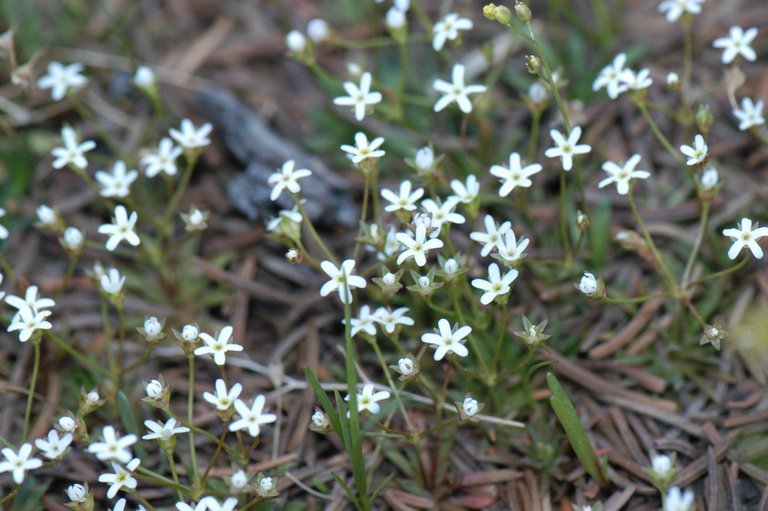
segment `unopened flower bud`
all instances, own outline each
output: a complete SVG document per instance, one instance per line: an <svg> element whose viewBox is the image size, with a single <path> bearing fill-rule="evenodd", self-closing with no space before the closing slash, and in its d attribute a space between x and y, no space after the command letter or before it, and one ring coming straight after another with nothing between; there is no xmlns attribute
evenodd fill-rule
<svg viewBox="0 0 768 511"><path fill-rule="evenodd" d="M73 417L68 416L64 416L59 419L58 424L62 431L67 432L73 432L76 426L76 422Z"/></svg>
<svg viewBox="0 0 768 511"><path fill-rule="evenodd" d="M66 488L66 493L71 502L77 503L81 503L85 501L87 497L88 491L86 486L79 484L74 484Z"/></svg>
<svg viewBox="0 0 768 511"><path fill-rule="evenodd" d="M285 256L287 260L290 264L300 264L303 260L303 254L299 251L295 249L290 249L286 252Z"/></svg>
<svg viewBox="0 0 768 511"><path fill-rule="evenodd" d="M485 405L480 403L468 393L467 393L462 403L457 402L453 402L459 413L459 417L461 421L465 421L478 422L479 420L477 416Z"/></svg>
<svg viewBox="0 0 768 511"><path fill-rule="evenodd" d="M152 398L156 398L160 396L163 391L163 387L162 383L157 380L151 380L145 387L147 397Z"/></svg>
<svg viewBox="0 0 768 511"><path fill-rule="evenodd" d="M403 376L410 376L414 372L415 366L414 361L409 358L405 357L398 360L398 368L400 372Z"/></svg>
<svg viewBox="0 0 768 511"><path fill-rule="evenodd" d="M163 326L162 322L152 315L145 320L143 328L143 334L147 342L154 342L159 340L164 336L162 332Z"/></svg>
<svg viewBox="0 0 768 511"><path fill-rule="evenodd" d="M36 210L36 214L38 218L40 225L51 228L55 226L58 222L58 216L55 210L46 205L40 205Z"/></svg>
<svg viewBox="0 0 768 511"><path fill-rule="evenodd" d="M324 412L320 410L316 410L311 418L310 430L320 433L326 433L332 430L332 425L329 418Z"/></svg>
<svg viewBox="0 0 768 511"><path fill-rule="evenodd" d="M496 5L492 3L488 3L490 4L486 4L483 8L483 14L487 19L491 21L495 21L496 19L495 13Z"/></svg>
<svg viewBox="0 0 768 511"><path fill-rule="evenodd" d="M192 324L186 324L182 329L181 337L185 342L192 343L196 342L199 336L199 330L197 326Z"/></svg>
<svg viewBox="0 0 768 511"><path fill-rule="evenodd" d="M703 104L699 106L696 115L696 122L699 129L704 136L707 135L712 125L714 120L712 112L707 104Z"/></svg>
<svg viewBox="0 0 768 511"><path fill-rule="evenodd" d="M307 26L307 33L310 39L316 43L318 43L327 40L330 34L330 30L328 24L324 19L316 19L310 20Z"/></svg>
<svg viewBox="0 0 768 511"><path fill-rule="evenodd" d="M590 298L599 300L605 297L605 290L603 284L591 273L585 272L577 286L580 292Z"/></svg>
<svg viewBox="0 0 768 511"><path fill-rule="evenodd" d="M526 4L520 1L516 1L514 5L515 12L518 18L523 22L528 23L532 18L532 13L530 7Z"/></svg>
<svg viewBox="0 0 768 511"><path fill-rule="evenodd" d="M246 474L242 469L233 473L230 480L230 484L235 493L245 489L248 483L248 479Z"/></svg>
<svg viewBox="0 0 768 511"><path fill-rule="evenodd" d="M307 41L305 36L300 32L296 30L292 30L287 34L286 39L286 45L291 52L297 53L301 53L305 51L307 47Z"/></svg>
<svg viewBox="0 0 768 511"><path fill-rule="evenodd" d="M703 172L701 176L701 185L704 190L707 191L713 190L717 185L719 181L719 174L716 168L712 167L707 167Z"/></svg>
<svg viewBox="0 0 768 511"><path fill-rule="evenodd" d="M667 74L666 83L670 89L675 90L679 89L680 85L680 81L678 73L675 72L671 72Z"/></svg>
<svg viewBox="0 0 768 511"><path fill-rule="evenodd" d="M396 7L393 7L388 10L386 14L385 21L387 28L392 31L397 31L405 27L406 23L406 17L404 12Z"/></svg>
<svg viewBox="0 0 768 511"><path fill-rule="evenodd" d="M82 232L78 229L74 227L67 227L64 232L61 240L60 241L63 247L70 252L77 253L82 249L84 238Z"/></svg>
<svg viewBox="0 0 768 511"><path fill-rule="evenodd" d="M154 73L149 67L145 66L139 66L136 70L134 75L133 82L137 87L144 89L148 89L154 86L156 82L156 78Z"/></svg>
<svg viewBox="0 0 768 511"><path fill-rule="evenodd" d="M589 218L586 214L581 211L577 211L576 218L576 224L578 229L583 233L587 232L589 228L590 224Z"/></svg>
<svg viewBox="0 0 768 511"><path fill-rule="evenodd" d="M86 394L85 398L88 404L95 404L99 402L100 400L100 396L98 392L99 391L93 390Z"/></svg>
<svg viewBox="0 0 768 511"><path fill-rule="evenodd" d="M208 228L207 222L210 214L208 211L202 211L195 207L192 207L189 213L181 213L181 217L185 224L185 231L190 232L202 231Z"/></svg>
<svg viewBox="0 0 768 511"><path fill-rule="evenodd" d="M533 75L539 75L542 65L541 60L537 56L533 55L526 55L524 59L526 68L529 73Z"/></svg>

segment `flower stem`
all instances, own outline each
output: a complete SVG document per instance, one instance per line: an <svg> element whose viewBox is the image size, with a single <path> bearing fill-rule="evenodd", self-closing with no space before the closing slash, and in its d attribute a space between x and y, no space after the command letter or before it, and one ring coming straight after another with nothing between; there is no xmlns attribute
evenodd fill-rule
<svg viewBox="0 0 768 511"><path fill-rule="evenodd" d="M656 247L644 222L638 210L634 201L631 189L627 195L629 204L641 232L656 263L657 267L667 281L669 287L669 291L676 297L679 293L679 288L676 281L669 271Z"/></svg>
<svg viewBox="0 0 768 511"><path fill-rule="evenodd" d="M40 346L42 338L42 334L36 334L32 340L34 351L33 369L24 417L23 436L24 441L27 440L32 408L34 400L34 395L38 377L40 358Z"/></svg>
<svg viewBox="0 0 768 511"><path fill-rule="evenodd" d="M701 217L698 231L685 268L680 283L681 286L685 286L687 281L690 276L696 257L698 253L706 231L710 207L710 201L705 199L702 205Z"/></svg>
<svg viewBox="0 0 768 511"><path fill-rule="evenodd" d="M325 255L334 264L338 266L338 262L336 258L322 239L316 230L303 205L301 202L300 197L296 194L291 194L294 200L298 210L302 216L304 223L307 227L312 238L314 239Z"/></svg>
<svg viewBox="0 0 768 511"><path fill-rule="evenodd" d="M190 352L187 356L188 360L188 400L187 405L188 409L187 419L190 425L193 424L194 417L195 381L195 371L194 354ZM192 478L194 486L199 482L199 476L197 464L194 430L190 427L189 437L190 459L191 468L193 477ZM217 452L222 448L219 445Z"/></svg>
<svg viewBox="0 0 768 511"><path fill-rule="evenodd" d="M411 422L403 403L399 392L393 380L390 372L379 346L376 338L374 337L371 342L378 360L381 366L388 383L392 390L396 401L410 432L416 430Z"/></svg>
<svg viewBox="0 0 768 511"><path fill-rule="evenodd" d="M216 449L207 466L206 467L199 485L200 489L204 488L210 472L222 450L224 445L225 440L228 433L228 421L223 423L222 427L222 431L220 435Z"/></svg>

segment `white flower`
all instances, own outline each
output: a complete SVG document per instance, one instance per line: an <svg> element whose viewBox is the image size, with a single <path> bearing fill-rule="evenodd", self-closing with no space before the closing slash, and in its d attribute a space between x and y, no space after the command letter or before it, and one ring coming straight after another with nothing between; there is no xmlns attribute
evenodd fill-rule
<svg viewBox="0 0 768 511"><path fill-rule="evenodd" d="M518 271L514 269L509 270L502 278L498 265L495 263L491 263L488 268L489 276L488 280L482 279L473 279L471 283L473 287L485 291L480 300L483 305L491 304L499 295L505 295L510 292L510 286L518 276Z"/></svg>
<svg viewBox="0 0 768 511"><path fill-rule="evenodd" d="M237 498L233 497L229 497L221 504L215 497L208 496L201 500L201 503L205 502L206 509L209 511L235 511L235 507L238 503Z"/></svg>
<svg viewBox="0 0 768 511"><path fill-rule="evenodd" d="M26 307L21 309L12 319L12 321L7 328L7 332L19 331L19 338L20 342L27 342L37 330L47 330L52 328L52 324L45 320L51 313L48 311L35 312L31 307Z"/></svg>
<svg viewBox="0 0 768 511"><path fill-rule="evenodd" d="M342 145L341 149L346 152L348 157L356 164L358 164L366 159L379 158L385 155L385 151L378 149L384 142L384 137L378 137L369 142L366 135L360 131L355 134L355 146L347 145Z"/></svg>
<svg viewBox="0 0 768 511"><path fill-rule="evenodd" d="M129 434L118 438L114 428L109 424L102 429L102 442L92 442L87 449L88 452L95 455L99 460L106 461L116 461L124 464L130 462L132 457L130 450L130 446L137 442L137 435Z"/></svg>
<svg viewBox="0 0 768 511"><path fill-rule="evenodd" d="M467 175L466 182L456 179L451 181L450 185L454 195L450 197L447 202L451 202L452 199L464 204L469 204L478 196L480 187L478 180L474 174Z"/></svg>
<svg viewBox="0 0 768 511"><path fill-rule="evenodd" d="M206 500L207 497L201 500L194 506L187 504L183 502L177 502L176 507L177 511L206 511L209 509L208 504Z"/></svg>
<svg viewBox="0 0 768 511"><path fill-rule="evenodd" d="M504 236L500 238L497 244L498 254L504 264L510 265L524 256L524 251L529 244L530 240L522 236L519 242L511 228L504 232Z"/></svg>
<svg viewBox="0 0 768 511"><path fill-rule="evenodd" d="M444 95L434 104L434 111L438 112L442 110L455 101L463 113L470 113L472 110L472 103L467 95L472 94L477 94L485 92L488 88L484 85L465 85L465 67L460 64L454 64L452 72L452 82L448 82L441 79L436 79L433 84L434 89Z"/></svg>
<svg viewBox="0 0 768 511"><path fill-rule="evenodd" d="M266 399L262 394L256 397L250 409L243 400L237 399L234 403L235 408L240 418L231 424L228 428L232 431L238 431L243 429L247 429L249 435L255 438L259 436L260 432L260 426L264 424L274 423L277 418L275 414L262 414Z"/></svg>
<svg viewBox="0 0 768 511"><path fill-rule="evenodd" d="M235 383L228 391L224 379L217 379L215 383L215 388L216 394L205 392L203 395L204 400L213 405L220 411L225 411L229 409L237 399L241 393L242 389L242 385L239 383Z"/></svg>
<svg viewBox="0 0 768 511"><path fill-rule="evenodd" d="M391 30L396 30L401 28L405 26L406 22L406 13L396 7L391 7L387 12L385 18L385 23L387 27Z"/></svg>
<svg viewBox="0 0 768 511"><path fill-rule="evenodd" d="M243 351L243 346L229 342L233 333L233 326L225 326L219 333L217 338L214 338L210 335L206 333L200 333L200 337L206 345L198 347L194 351L194 355L201 356L209 354L213 356L215 364L222 367L226 362L226 353L230 351Z"/></svg>
<svg viewBox="0 0 768 511"><path fill-rule="evenodd" d="M85 398L88 403L91 404L97 404L100 399L100 396L97 390L91 390L91 391L87 393Z"/></svg>
<svg viewBox="0 0 768 511"><path fill-rule="evenodd" d="M193 206L187 215L182 214L182 217L186 224L186 231L198 231L203 230L208 227L206 221L209 215L207 211L203 211Z"/></svg>
<svg viewBox="0 0 768 511"><path fill-rule="evenodd" d="M392 310L388 308L380 307L376 311L377 320L388 334L393 334L398 325L411 326L415 324L413 319L405 315L410 310L406 307L402 307Z"/></svg>
<svg viewBox="0 0 768 511"><path fill-rule="evenodd" d="M678 73L674 72L669 72L667 75L666 80L667 86L671 87L675 87L679 85L679 81L680 81Z"/></svg>
<svg viewBox="0 0 768 511"><path fill-rule="evenodd" d="M643 69L636 73L630 69L628 69L626 74L622 79L629 89L634 90L640 90L649 88L653 84L653 80L650 76L650 69Z"/></svg>
<svg viewBox="0 0 768 511"><path fill-rule="evenodd" d="M763 112L764 104L762 100L758 100L754 102L750 97L744 97L741 102L741 108L737 108L733 110L733 114L739 121L739 129L743 131L747 130L755 126L759 126L764 124L765 120L763 116Z"/></svg>
<svg viewBox="0 0 768 511"><path fill-rule="evenodd" d="M689 511L693 510L694 496L693 492L689 489L682 493L679 487L674 486L669 489L664 504L664 511Z"/></svg>
<svg viewBox="0 0 768 511"><path fill-rule="evenodd" d="M266 492L273 490L275 485L273 479L270 477L264 477L259 482L259 486L261 490Z"/></svg>
<svg viewBox="0 0 768 511"><path fill-rule="evenodd" d="M501 187L498 194L502 197L505 197L513 190L517 187L527 188L532 186L531 176L541 171L542 165L535 163L523 167L521 156L516 152L512 152L509 158L509 167L498 165L493 165L489 171L492 175L499 178L501 183Z"/></svg>
<svg viewBox="0 0 768 511"><path fill-rule="evenodd" d="M248 482L248 478L245 472L241 469L233 473L230 480L231 487L236 490L243 490L247 486Z"/></svg>
<svg viewBox="0 0 768 511"><path fill-rule="evenodd" d="M640 154L634 154L622 166L610 161L603 163L602 169L610 175L599 182L598 187L602 188L612 183L616 184L619 195L625 195L629 192L631 179L647 179L650 175L649 171L641 170L634 170L641 159Z"/></svg>
<svg viewBox="0 0 768 511"><path fill-rule="evenodd" d="M683 145L679 147L683 154L688 157L687 165L692 166L700 164L708 157L708 147L705 143L701 134L697 134L694 139L694 146Z"/></svg>
<svg viewBox="0 0 768 511"><path fill-rule="evenodd" d="M157 380L152 380L146 385L145 389L147 397L152 398L157 398L162 394L163 390L163 386L161 382Z"/></svg>
<svg viewBox="0 0 768 511"><path fill-rule="evenodd" d="M190 343L197 341L199 334L199 330L197 326L192 324L186 324L182 329L181 335L183 340Z"/></svg>
<svg viewBox="0 0 768 511"><path fill-rule="evenodd" d="M287 34L285 39L286 45L291 52L300 53L306 49L307 45L307 41L305 36L300 32L296 30L292 30Z"/></svg>
<svg viewBox="0 0 768 511"><path fill-rule="evenodd" d="M73 437L69 432L60 437L57 429L51 429L47 435L47 439L35 439L35 445L47 459L57 459L63 456L73 439Z"/></svg>
<svg viewBox="0 0 768 511"><path fill-rule="evenodd" d="M359 412L367 411L373 414L379 413L381 408L378 402L389 398L391 394L387 391L382 391L374 392L375 388L373 384L367 382L363 387L362 392L356 394L357 408ZM348 395L344 399L349 402L352 396Z"/></svg>
<svg viewBox="0 0 768 511"><path fill-rule="evenodd" d="M435 23L433 27L433 50L440 51L448 40L456 40L459 35L459 30L469 30L473 28L473 22L467 18L462 18L456 13L449 13L441 20Z"/></svg>
<svg viewBox="0 0 768 511"><path fill-rule="evenodd" d="M98 233L110 236L106 243L106 249L109 251L114 251L123 239L134 247L140 245L140 239L134 230L138 217L137 212L132 212L129 216L125 207L121 205L117 205L114 211L113 224L102 224L98 229Z"/></svg>
<svg viewBox="0 0 768 511"><path fill-rule="evenodd" d="M571 171L573 164L573 155L586 154L591 151L591 146L584 144L577 144L582 133L581 127L575 125L569 134L567 139L557 130L553 129L549 132L555 143L555 147L548 148L545 152L545 155L550 158L561 158L563 169L566 171Z"/></svg>
<svg viewBox="0 0 768 511"><path fill-rule="evenodd" d="M422 173L427 173L432 172L435 162L434 152L432 146L425 146L416 151L414 163L418 171Z"/></svg>
<svg viewBox="0 0 768 511"><path fill-rule="evenodd" d="M511 223L507 221L498 226L492 216L486 214L484 221L486 229L486 232L477 231L470 234L471 239L483 245L481 252L481 256L486 257L492 250L496 248L505 232L511 229Z"/></svg>
<svg viewBox="0 0 768 511"><path fill-rule="evenodd" d="M161 440L165 440L169 439L175 435L183 433L188 433L190 429L184 426L177 426L177 420L173 418L169 418L164 424L162 423L150 420L145 420L143 424L152 432L142 436L142 439L147 440L157 439Z"/></svg>
<svg viewBox="0 0 768 511"><path fill-rule="evenodd" d="M51 165L56 169L60 169L70 164L80 169L86 169L88 162L85 153L96 148L96 143L90 140L79 143L77 133L70 126L64 125L61 131L61 135L64 146L52 149L51 154L55 158Z"/></svg>
<svg viewBox="0 0 768 511"><path fill-rule="evenodd" d="M479 411L479 405L478 401L474 399L469 396L466 396L462 404L462 409L464 413L469 418L474 417Z"/></svg>
<svg viewBox="0 0 768 511"><path fill-rule="evenodd" d="M364 119L368 105L376 105L382 101L382 94L378 92L370 92L372 77L369 72L364 72L361 77L359 86L353 82L347 81L342 84L348 95L334 98L334 104L342 106L352 106L355 113L355 117L358 122Z"/></svg>
<svg viewBox="0 0 768 511"><path fill-rule="evenodd" d="M24 309L30 309L34 312L38 312L55 306L55 302L53 299L42 297L38 297L38 286L32 285L26 289L24 298L12 295L7 296L5 300L7 304L17 309L19 312Z"/></svg>
<svg viewBox="0 0 768 511"><path fill-rule="evenodd" d="M138 176L138 172L134 170L127 171L126 163L122 161L118 161L114 163L112 173L101 171L95 172L95 179L101 184L102 188L99 194L105 197L115 197L122 198L128 196L130 191L130 186Z"/></svg>
<svg viewBox="0 0 768 511"><path fill-rule="evenodd" d="M317 409L313 415L312 414L311 420L315 427L319 429L323 429L327 428L330 424L329 420L325 413Z"/></svg>
<svg viewBox="0 0 768 511"><path fill-rule="evenodd" d="M763 257L763 251L757 242L757 240L768 235L768 227L753 227L753 223L751 219L742 217L739 228L731 228L723 230L723 235L727 236L733 239L733 243L728 252L728 256L732 261L736 258L738 254L744 247L748 247L754 256L759 259Z"/></svg>
<svg viewBox="0 0 768 511"><path fill-rule="evenodd" d="M67 92L71 89L79 88L87 83L86 77L82 75L83 65L79 63L73 63L66 66L56 61L51 61L47 67L47 74L40 78L37 82L37 87L41 89L51 89L51 96L56 101L63 99Z"/></svg>
<svg viewBox="0 0 768 511"><path fill-rule="evenodd" d="M82 247L84 239L82 232L78 229L74 227L70 226L65 229L62 239L62 243L66 249L74 252L80 250Z"/></svg>
<svg viewBox="0 0 768 511"><path fill-rule="evenodd" d="M109 295L114 296L121 292L125 282L126 277L120 274L118 270L114 268L110 268L108 272L102 275L100 280L100 284L102 291Z"/></svg>
<svg viewBox="0 0 768 511"><path fill-rule="evenodd" d="M620 53L613 59L612 63L606 66L602 69L593 83L593 90L596 92L604 87L610 99L616 99L622 93L626 91L628 87L626 83L626 79L631 71L625 67L626 57L626 53Z"/></svg>
<svg viewBox="0 0 768 511"><path fill-rule="evenodd" d="M131 473L136 470L140 463L140 459L134 458L128 462L125 469L116 463L112 463L113 474L101 474L97 481L109 484L110 486L107 492L107 497L111 499L115 497L117 493L124 487L132 490L137 487L137 480L132 477Z"/></svg>
<svg viewBox="0 0 768 511"><path fill-rule="evenodd" d="M396 238L406 249L397 257L397 264L399 265L412 256L415 262L419 266L424 266L426 263L426 255L429 250L441 248L443 244L442 240L436 239L426 240L426 226L423 224L417 224L415 231L415 238L406 233L397 233Z"/></svg>
<svg viewBox="0 0 768 511"><path fill-rule="evenodd" d="M431 235L434 238L438 236L443 225L447 223L460 224L465 223L465 217L454 211L457 202L448 199L445 203L440 203L430 199L424 199L421 204L424 212L428 214L430 218L430 228L434 229Z"/></svg>
<svg viewBox="0 0 768 511"><path fill-rule="evenodd" d="M328 24L325 20L318 18L309 21L307 27L307 33L310 38L315 42L321 42L325 40L329 37L330 30Z"/></svg>
<svg viewBox="0 0 768 511"><path fill-rule="evenodd" d="M36 214L40 223L44 226L54 226L57 222L58 216L55 210L46 205L40 205L36 210Z"/></svg>
<svg viewBox="0 0 768 511"><path fill-rule="evenodd" d="M156 82L156 78L154 72L149 67L145 66L139 66L136 70L133 78L133 82L137 87L142 88L149 88L153 86Z"/></svg>
<svg viewBox="0 0 768 511"><path fill-rule="evenodd" d="M332 292L338 290L339 295L341 302L347 304L352 303L352 299L351 288L365 288L367 284L364 278L352 274L355 265L355 261L351 259L347 259L337 268L331 261L322 261L320 264L322 269L330 279L321 287L320 296L326 296Z"/></svg>
<svg viewBox="0 0 768 511"><path fill-rule="evenodd" d="M664 480L668 479L674 472L674 468L672 460L669 456L658 454L651 456L652 470L657 477Z"/></svg>
<svg viewBox="0 0 768 511"><path fill-rule="evenodd" d="M580 281L578 287L581 292L586 295L590 295L596 293L599 289L599 285L595 276L591 273L585 272Z"/></svg>
<svg viewBox="0 0 768 511"><path fill-rule="evenodd" d="M462 326L453 331L450 324L447 319L441 318L438 322L438 328L435 333L424 333L421 338L422 342L436 346L436 350L434 354L434 360L438 361L444 358L447 353L454 353L462 358L468 356L468 350L462 341L471 333L472 329L470 326Z"/></svg>
<svg viewBox="0 0 768 511"><path fill-rule="evenodd" d="M400 210L409 211L414 211L416 208L416 203L423 195L425 191L421 188L412 191L412 184L410 180L405 180L400 183L399 191L397 194L389 189L381 189L381 196L391 203L385 207L385 211L392 212Z"/></svg>
<svg viewBox="0 0 768 511"><path fill-rule="evenodd" d="M707 167L703 172L700 180L702 188L706 191L711 190L715 188L719 181L719 175L717 169L713 167Z"/></svg>
<svg viewBox="0 0 768 511"><path fill-rule="evenodd" d="M149 316L145 321L143 327L145 335L149 340L155 340L160 338L161 336L163 325L161 321L157 318L153 316Z"/></svg>
<svg viewBox="0 0 768 511"><path fill-rule="evenodd" d="M722 64L731 64L739 55L748 61L756 61L756 53L750 44L756 37L758 33L758 29L754 27L750 28L745 31L739 26L732 26L729 30L729 36L718 38L712 43L715 48L723 49L722 60Z"/></svg>
<svg viewBox="0 0 768 511"><path fill-rule="evenodd" d="M172 128L169 131L170 136L179 144L186 148L197 148L209 145L210 141L208 137L211 132L213 127L210 123L205 123L197 129L189 119L183 119L179 130Z"/></svg>
<svg viewBox="0 0 768 511"><path fill-rule="evenodd" d="M305 177L312 175L311 171L307 169L301 169L295 170L295 160L288 160L282 166L280 170L270 175L268 179L268 184L273 187L269 198L273 201L278 199L284 189L286 189L291 193L295 194L299 193L301 189L298 180Z"/></svg>
<svg viewBox="0 0 768 511"><path fill-rule="evenodd" d="M140 162L145 167L144 171L146 176L152 178L162 172L170 176L174 175L178 172L176 161L183 152L183 148L175 145L170 138L165 137L160 140L156 153L150 153L143 156Z"/></svg>
<svg viewBox="0 0 768 511"><path fill-rule="evenodd" d="M446 276L452 276L456 274L459 268L459 263L456 258L448 258L442 263L442 267L443 271Z"/></svg>
<svg viewBox="0 0 768 511"><path fill-rule="evenodd" d="M0 462L0 473L8 472L12 472L12 476L15 483L19 486L23 482L27 471L38 469L43 465L42 460L30 456L32 452L32 445L29 443L25 443L19 447L18 453L12 449L8 447L2 449L2 453L5 459L4 461Z"/></svg>
<svg viewBox="0 0 768 511"><path fill-rule="evenodd" d="M86 487L80 484L74 484L66 488L66 493L71 502L80 503L84 502L87 496L88 491Z"/></svg>
<svg viewBox="0 0 768 511"><path fill-rule="evenodd" d="M701 6L705 0L665 0L659 4L658 8L659 12L666 13L666 20L671 23L677 21L685 12L693 15L701 13L702 8Z"/></svg>
<svg viewBox="0 0 768 511"><path fill-rule="evenodd" d="M351 334L353 337L362 331L371 336L376 336L376 328L375 323L379 317L374 313L373 313L368 305L365 305L360 308L357 318L350 318ZM340 322L345 325L345 319Z"/></svg>
<svg viewBox="0 0 768 511"><path fill-rule="evenodd" d="M415 366L414 361L408 357L404 357L399 359L397 363L399 372L404 376L410 376L414 372Z"/></svg>
<svg viewBox="0 0 768 511"><path fill-rule="evenodd" d="M58 423L61 429L66 432L72 432L76 428L76 424L75 420L71 417L67 416L64 416L59 419Z"/></svg>

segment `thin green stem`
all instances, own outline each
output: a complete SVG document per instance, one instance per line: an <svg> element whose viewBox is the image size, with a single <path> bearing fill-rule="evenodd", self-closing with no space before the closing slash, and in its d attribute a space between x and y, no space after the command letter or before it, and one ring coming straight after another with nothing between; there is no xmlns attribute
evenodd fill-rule
<svg viewBox="0 0 768 511"><path fill-rule="evenodd" d="M181 181L176 189L168 203L165 214L163 218L163 227L169 239L172 237L173 217L180 201L191 179L198 157L198 153L187 154L186 166Z"/></svg>
<svg viewBox="0 0 768 511"><path fill-rule="evenodd" d="M508 300L504 305L503 314L501 323L499 327L499 333L497 337L496 345L494 350L493 365L495 374L498 369L500 358L501 351L505 337L506 337L508 320L509 318L509 311Z"/></svg>
<svg viewBox="0 0 768 511"><path fill-rule="evenodd" d="M31 378L24 418L23 431L23 438L26 443L28 435L29 426L34 399L34 395L38 377L40 360L40 346L42 338L42 334L34 334L32 341L34 349L33 370Z"/></svg>
<svg viewBox="0 0 768 511"><path fill-rule="evenodd" d="M684 289L689 289L704 282L717 278L726 276L737 271L745 266L749 262L751 257L749 252L747 252L744 258L740 262L733 266L729 268L707 275L687 284Z"/></svg>
<svg viewBox="0 0 768 511"><path fill-rule="evenodd" d="M57 291L55 297L59 298L61 295L67 288L76 269L79 258L80 253L79 251L76 253L70 253L69 258L69 263L63 280L61 285Z"/></svg>
<svg viewBox="0 0 768 511"><path fill-rule="evenodd" d="M567 205L567 181L565 172L560 172L560 193L559 198L560 220L560 228L566 267L570 266L571 258L571 248L569 231Z"/></svg>
<svg viewBox="0 0 768 511"><path fill-rule="evenodd" d="M662 257L654 243L646 226L636 206L631 189L627 196L630 207L640 230L656 263L657 267L667 281L670 293L674 296L678 295L679 288L674 278L663 261Z"/></svg>
<svg viewBox="0 0 768 511"><path fill-rule="evenodd" d="M316 230L303 205L301 202L300 197L296 194L291 194L299 212L302 216L304 225L306 225L311 236L315 241L329 260L334 264L338 266L338 262L336 258L322 239Z"/></svg>
<svg viewBox="0 0 768 511"><path fill-rule="evenodd" d="M178 476L172 449L164 449L164 450L169 462L169 466L174 482L177 486L181 487ZM177 490L177 495L179 499L182 499L182 492Z"/></svg>
<svg viewBox="0 0 768 511"><path fill-rule="evenodd" d="M188 362L188 385L187 418L189 425L193 424L194 418L195 383L195 362L193 353L187 354ZM197 464L194 430L190 428L189 437L190 460L193 484L197 486L199 479L199 474ZM217 450L219 452L220 446Z"/></svg>
<svg viewBox="0 0 768 511"><path fill-rule="evenodd" d="M601 300L605 303L614 304L624 304L643 303L653 299L660 298L664 297L669 295L666 293L655 293L657 294L646 295L635 297L610 297L606 296Z"/></svg>
<svg viewBox="0 0 768 511"><path fill-rule="evenodd" d="M682 157L670 142L658 126L651 116L645 101L637 101L636 104L642 115L651 129L655 137L673 158L683 167L689 172Z"/></svg>
<svg viewBox="0 0 768 511"><path fill-rule="evenodd" d="M219 438L216 450L210 460L206 467L199 485L201 489L205 487L209 474L221 452L223 448L226 437L228 433L228 426L229 422L227 421L222 424L222 431Z"/></svg>
<svg viewBox="0 0 768 511"><path fill-rule="evenodd" d="M397 404L403 416L403 417L410 432L416 430L411 422L401 398L400 394L392 378L391 373L386 363L376 338L374 337L371 342L375 353L389 385L393 392Z"/></svg>
<svg viewBox="0 0 768 511"><path fill-rule="evenodd" d="M358 236L353 253L353 260L357 260L357 259L362 242L363 228L366 220L370 190L370 175L366 174L365 177L363 197L359 226L358 231Z"/></svg>
<svg viewBox="0 0 768 511"><path fill-rule="evenodd" d="M702 204L701 218L698 231L681 279L680 284L681 286L685 286L687 281L690 276L695 261L697 256L706 231L711 201L705 199Z"/></svg>
<svg viewBox="0 0 768 511"><path fill-rule="evenodd" d="M552 71L547 59L533 32L531 23L526 21L526 25L528 32L529 39L542 64L546 75L542 77L550 86L551 90L559 111L562 117L567 134L571 132L571 123L564 102L554 81Z"/></svg>

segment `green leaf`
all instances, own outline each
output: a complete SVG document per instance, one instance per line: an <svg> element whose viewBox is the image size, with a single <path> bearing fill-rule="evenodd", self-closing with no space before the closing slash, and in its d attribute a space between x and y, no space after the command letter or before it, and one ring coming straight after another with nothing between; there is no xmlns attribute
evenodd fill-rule
<svg viewBox="0 0 768 511"><path fill-rule="evenodd" d="M553 373L547 373L547 383L551 392L550 403L553 409L565 431L571 445L578 458L587 471L603 487L607 481L600 463L592 445L570 399Z"/></svg>

